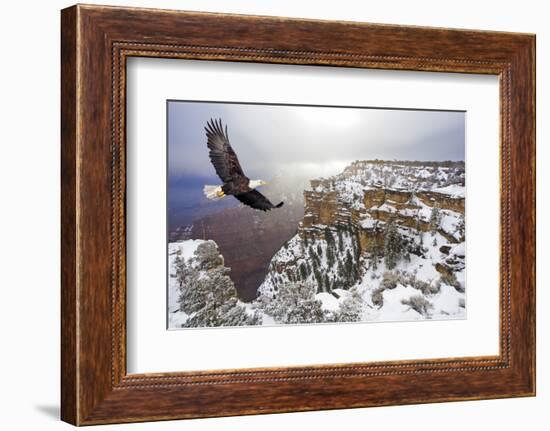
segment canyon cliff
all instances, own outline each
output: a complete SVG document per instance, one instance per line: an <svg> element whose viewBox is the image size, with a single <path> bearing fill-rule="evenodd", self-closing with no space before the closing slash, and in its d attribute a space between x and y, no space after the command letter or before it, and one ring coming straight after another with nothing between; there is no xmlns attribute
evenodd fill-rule
<svg viewBox="0 0 550 431"><path fill-rule="evenodd" d="M441 285L454 289L452 295L464 293L465 231L464 215L465 209L465 174L463 162L420 162L380 161L355 161L337 175L327 178L313 179L304 194L304 215L295 236L285 243L269 264L267 275L259 290L262 295L275 297L279 287L287 283L313 283L319 294L330 294L337 297L353 288L360 288L362 293L370 298L386 273L394 273L427 292L441 291ZM460 315L458 302L453 299L453 307L441 312Z"/></svg>

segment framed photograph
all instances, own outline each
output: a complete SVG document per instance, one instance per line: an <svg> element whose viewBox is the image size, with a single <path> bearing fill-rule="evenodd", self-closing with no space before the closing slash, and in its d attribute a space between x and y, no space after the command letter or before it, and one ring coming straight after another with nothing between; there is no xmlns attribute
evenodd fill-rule
<svg viewBox="0 0 550 431"><path fill-rule="evenodd" d="M81 5L62 10L62 385L61 416L68 423L83 425L526 396L535 395L535 39L534 35L158 10Z"/></svg>
<svg viewBox="0 0 550 431"><path fill-rule="evenodd" d="M168 292L167 320L169 329L234 326L368 322L466 318L465 181L465 112L321 106L253 104L168 100ZM227 122L232 125L230 140Z"/></svg>

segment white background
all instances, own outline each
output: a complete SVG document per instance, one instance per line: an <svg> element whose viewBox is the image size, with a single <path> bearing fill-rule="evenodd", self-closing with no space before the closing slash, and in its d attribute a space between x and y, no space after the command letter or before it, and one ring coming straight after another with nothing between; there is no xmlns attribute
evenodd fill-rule
<svg viewBox="0 0 550 431"><path fill-rule="evenodd" d="M128 67L128 123L127 164L128 174L127 225L128 373L360 362L469 356L498 355L498 295L499 232L497 220L499 216L499 84L497 76L395 71L363 70L359 69L276 65L265 65L141 58L130 60ZM342 325L311 325L244 328L217 328L171 331L165 329L166 233L166 101L170 99L181 99L316 104L343 106L375 106L465 110L466 114L466 173L467 319L438 321L369 323ZM207 86L196 83L208 82Z"/></svg>
<svg viewBox="0 0 550 431"><path fill-rule="evenodd" d="M26 429L54 430L71 428L57 420L59 405L59 59L59 9L69 5L68 1L47 1L7 2L2 6L1 35L3 56L0 71L0 98L2 120L0 130L0 189L2 206L0 213L0 311L2 342L0 394L3 408L0 417L0 427L11 430ZM359 2L350 0L320 2L289 0L241 1L234 0L166 1L140 0L112 2L105 0L101 3L182 9L365 21L385 23L532 32L537 32L538 193L538 322L538 397L531 398L288 414L100 427L95 429L200 430L314 429L318 430L351 429L466 430L482 428L503 430L546 429L550 420L548 406L550 401L549 342L549 297L544 288L549 282L549 272L543 265L550 257L543 244L550 244L550 228L542 221L550 216L550 171L542 168L550 161L550 152L547 145L550 127L545 119L550 118L549 63L550 42L549 15L542 1L463 1L459 2L415 1Z"/></svg>

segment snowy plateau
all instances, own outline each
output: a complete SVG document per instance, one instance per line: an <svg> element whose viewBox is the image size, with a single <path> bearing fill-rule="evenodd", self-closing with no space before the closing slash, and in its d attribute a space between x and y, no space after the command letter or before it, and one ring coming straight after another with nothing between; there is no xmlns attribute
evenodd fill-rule
<svg viewBox="0 0 550 431"><path fill-rule="evenodd" d="M462 319L466 317L465 254L465 162L379 161L354 161L340 173L328 178L311 179L303 194L303 216L296 230L271 258L254 300L245 302L239 298L228 268L214 241L203 239L187 239L168 243L168 325L170 329L186 327L241 326L284 324Z"/></svg>

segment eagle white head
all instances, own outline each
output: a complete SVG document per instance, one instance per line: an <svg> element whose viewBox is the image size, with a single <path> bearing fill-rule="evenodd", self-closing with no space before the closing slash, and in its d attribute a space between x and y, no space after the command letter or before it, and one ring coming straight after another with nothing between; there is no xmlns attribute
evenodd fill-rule
<svg viewBox="0 0 550 431"><path fill-rule="evenodd" d="M268 183L263 180L259 179L260 180L250 180L249 183L249 187L253 189L257 188L258 187L263 186L267 184Z"/></svg>

